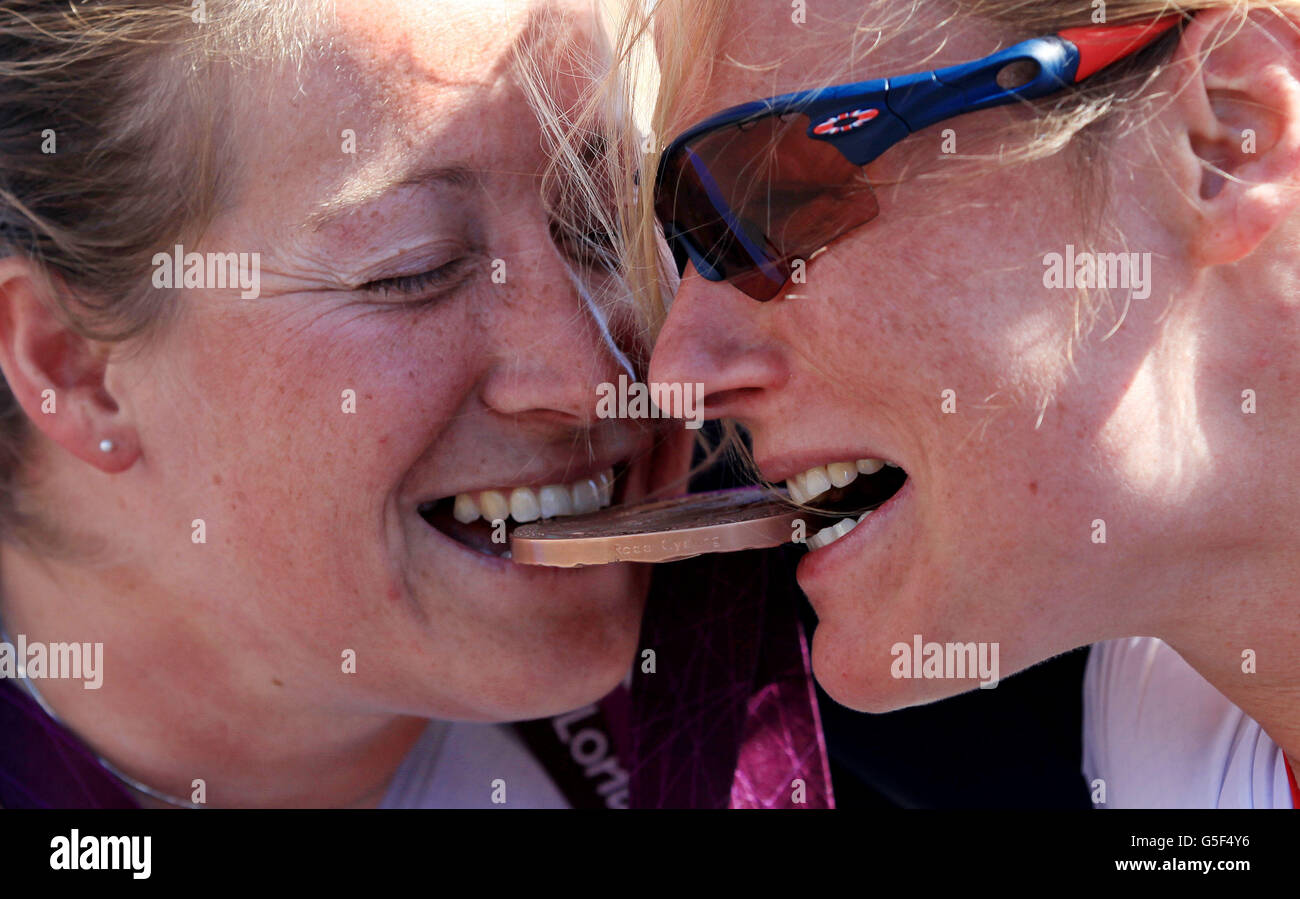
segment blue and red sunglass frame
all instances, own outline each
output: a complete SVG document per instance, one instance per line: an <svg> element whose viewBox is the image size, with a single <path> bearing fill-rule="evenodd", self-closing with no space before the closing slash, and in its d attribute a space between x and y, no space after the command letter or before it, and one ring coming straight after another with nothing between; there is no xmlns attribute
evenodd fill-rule
<svg viewBox="0 0 1300 899"><path fill-rule="evenodd" d="M676 154L688 151L690 143L711 132L772 116L803 114L809 118L807 137L829 143L854 166L864 166L913 133L954 117L1019 101L1042 98L1079 83L1116 62L1139 52L1185 20L1181 13L1135 24L1085 26L1027 40L975 61L930 71L785 94L728 108L680 133L664 151L656 176L656 200L664 187L665 170ZM709 261L709 254L669 220L661 223L681 269L688 258L704 278L719 282L727 277ZM695 166L712 204L731 234L751 254L758 269L771 265L760 248L746 246L752 243L719 193L711 188L707 170L702 164ZM1011 87L999 84L999 75L1012 66L1028 63L1037 66L1031 77Z"/></svg>

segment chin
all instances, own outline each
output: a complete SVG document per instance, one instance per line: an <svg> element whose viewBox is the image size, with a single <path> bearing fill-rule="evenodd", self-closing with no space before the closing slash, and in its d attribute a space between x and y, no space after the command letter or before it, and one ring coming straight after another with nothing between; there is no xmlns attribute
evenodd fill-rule
<svg viewBox="0 0 1300 899"><path fill-rule="evenodd" d="M838 631L823 620L814 632L811 651L812 671L818 683L836 703L860 712L878 714L930 703L981 688L981 682L998 683L1012 672L1001 658L1001 647L986 646L982 659L995 663L996 677L980 677L926 676L925 661L927 646L948 644L922 638L921 673L909 668L907 677L894 673L911 661L911 646L907 655L893 653L891 648L906 641L862 641L851 632ZM977 661L981 658L979 645L975 644L974 657Z"/></svg>
<svg viewBox="0 0 1300 899"><path fill-rule="evenodd" d="M626 678L637 656L644 600L637 598L599 615L578 616L539 630L533 638L517 639L512 651L506 647L512 658L502 658L493 673L495 677L484 685L484 695L491 704L491 717L499 721L525 720L553 716L593 703L607 695Z"/></svg>
<svg viewBox="0 0 1300 899"><path fill-rule="evenodd" d="M571 675L553 684L550 690L533 696L525 705L518 709L513 719L522 720L555 716L599 701L616 688L627 676L631 669L633 652L629 651L626 655L620 655L616 660L612 657L601 660L601 666L582 672L580 676Z"/></svg>

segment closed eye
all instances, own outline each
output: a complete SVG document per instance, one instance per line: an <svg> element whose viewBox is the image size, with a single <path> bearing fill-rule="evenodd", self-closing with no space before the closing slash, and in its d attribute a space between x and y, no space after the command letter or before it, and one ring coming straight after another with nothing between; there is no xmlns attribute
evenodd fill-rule
<svg viewBox="0 0 1300 899"><path fill-rule="evenodd" d="M385 299L396 297L411 297L423 295L434 289L458 283L466 278L474 260L470 257L462 257L437 268L423 272L371 281L359 286L357 290Z"/></svg>

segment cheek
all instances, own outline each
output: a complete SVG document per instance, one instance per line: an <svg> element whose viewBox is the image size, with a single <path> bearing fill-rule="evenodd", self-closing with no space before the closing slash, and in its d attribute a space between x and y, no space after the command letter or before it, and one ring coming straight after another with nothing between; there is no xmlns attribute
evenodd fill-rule
<svg viewBox="0 0 1300 899"><path fill-rule="evenodd" d="M198 417L224 450L213 455L255 470L267 465L286 480L308 483L349 471L354 485L372 482L379 472L390 471L401 454L414 455L427 444L438 423L448 420L462 401L471 372L435 348L445 346L438 329L412 327L413 317L401 312L356 312L340 310L318 314L296 310L276 315L257 309L245 316L224 316L197 330L177 356L186 361L191 381L200 387L204 409Z"/></svg>
<svg viewBox="0 0 1300 899"><path fill-rule="evenodd" d="M968 190L927 212L898 206L882 213L882 218L842 238L808 266L807 284L796 292L814 301L796 315L804 317L787 337L811 358L822 357L829 347L840 369L867 377L889 376L891 391L906 389L937 409L940 390L956 390L959 404L972 412L986 397L1001 391L1000 401L1026 399L1061 377L1074 317L1074 298L1066 291L1047 291L1043 286L1042 253L1057 241L1032 221L1006 221L991 185L983 185L977 194Z"/></svg>
<svg viewBox="0 0 1300 899"><path fill-rule="evenodd" d="M159 385L142 438L169 517L205 520L209 543L229 547L230 560L273 569L270 559L288 553L314 560L331 557L331 564L316 566L317 572L334 571L349 558L367 567L366 546L376 546L385 510L410 467L436 438L439 425L452 419L473 373L430 350L437 335L421 336L404 315L306 314L260 308L199 319L162 352L169 376L150 378ZM340 540L348 541L349 553L338 553Z"/></svg>
<svg viewBox="0 0 1300 899"><path fill-rule="evenodd" d="M1041 288L1030 293L1021 273L1002 273L973 289L964 283L972 278L952 254L915 254L906 266L887 260L875 268L869 286L850 275L847 252L828 257L820 273L811 270L806 299L796 299L779 338L790 345L799 363L843 403L860 409L866 434L879 427L901 431L898 451L911 450L913 464L941 469L987 453L990 434L996 441L1010 414L1023 429L1021 453L1035 444L1034 423L1042 399L1058 389L1066 377L1070 311L1063 297L1043 297Z"/></svg>

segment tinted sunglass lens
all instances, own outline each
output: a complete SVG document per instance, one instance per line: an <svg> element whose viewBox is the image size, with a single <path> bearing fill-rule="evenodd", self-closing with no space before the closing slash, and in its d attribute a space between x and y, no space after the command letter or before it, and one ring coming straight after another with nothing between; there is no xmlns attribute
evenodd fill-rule
<svg viewBox="0 0 1300 899"><path fill-rule="evenodd" d="M757 300L769 300L783 288L797 259L806 259L830 242L876 217L879 207L862 169L848 162L832 145L807 137L808 120L805 115L771 116L738 125L703 133L666 159L657 188L656 212L665 223L671 221L679 233L688 233L701 254L736 287Z"/></svg>

